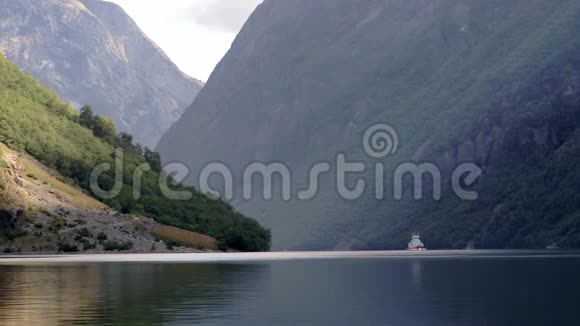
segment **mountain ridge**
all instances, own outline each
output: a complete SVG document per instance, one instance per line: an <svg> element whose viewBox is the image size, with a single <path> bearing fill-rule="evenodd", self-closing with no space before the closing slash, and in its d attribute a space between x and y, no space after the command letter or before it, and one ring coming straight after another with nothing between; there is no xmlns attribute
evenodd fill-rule
<svg viewBox="0 0 580 326"><path fill-rule="evenodd" d="M55 0L39 2L34 0L14 1L2 0L0 12L0 49L7 57L72 103L77 109L86 104L92 105L97 113L113 118L119 128L134 135L139 142L153 148L162 134L181 114L184 108L190 104L202 86L200 82L186 75L172 62L163 51L142 32L134 21L117 4L96 0Z"/></svg>

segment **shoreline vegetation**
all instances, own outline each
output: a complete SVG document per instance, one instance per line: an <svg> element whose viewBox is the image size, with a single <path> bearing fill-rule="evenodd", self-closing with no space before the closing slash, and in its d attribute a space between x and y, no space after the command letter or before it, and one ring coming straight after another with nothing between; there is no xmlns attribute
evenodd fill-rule
<svg viewBox="0 0 580 326"><path fill-rule="evenodd" d="M55 93L43 87L37 80L22 72L0 54L0 143L4 144L0 157L0 248L4 254L20 251L42 252L48 248L61 253L81 251L130 251L134 252L163 251L173 252L178 250L187 251L211 250L228 251L269 251L272 234L254 220L236 211L227 203L219 199L212 199L194 189L179 184L171 186L172 190L188 190L195 194L189 201L170 201L163 196L158 184L161 173L161 159L158 154L133 142L132 136L122 132L118 134L112 121L94 114L88 105L79 113L59 99ZM102 163L114 163L113 153L117 147L124 150L124 186L119 196L109 200L97 201L90 193L90 174L94 167ZM137 167L147 162L153 169L143 174L141 199L134 200L131 177ZM111 189L115 181L114 170L100 176L99 184L102 189ZM96 239L100 233L117 235L109 239Z"/></svg>

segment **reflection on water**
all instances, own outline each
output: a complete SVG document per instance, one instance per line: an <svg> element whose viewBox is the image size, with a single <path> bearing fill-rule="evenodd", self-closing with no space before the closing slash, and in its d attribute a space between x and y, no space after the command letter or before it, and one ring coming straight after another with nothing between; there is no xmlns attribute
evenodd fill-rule
<svg viewBox="0 0 580 326"><path fill-rule="evenodd" d="M421 273L421 260L413 260L411 263L411 273L413 280L414 285L418 287L421 285L422 276Z"/></svg>
<svg viewBox="0 0 580 326"><path fill-rule="evenodd" d="M91 312L99 301L99 293L100 281L98 272L87 267L69 268L62 267L58 268L34 267L23 268L13 267L3 267L1 271L2 277L0 281L0 325L31 325L54 324L64 316L86 318Z"/></svg>
<svg viewBox="0 0 580 326"><path fill-rule="evenodd" d="M188 323L196 323L228 317L228 306L238 305L237 310L243 309L244 301L237 301L241 297L253 298L268 279L269 265L221 265L153 264L147 265L95 264L91 265L46 266L0 266L0 325L53 325L72 324L162 324L176 320Z"/></svg>
<svg viewBox="0 0 580 326"><path fill-rule="evenodd" d="M580 257L503 257L494 258L434 258L400 259L396 258L308 260L209 264L167 263L145 264L95 263L89 264L0 266L0 325L122 324L127 325L153 324L184 325L200 324L209 325L579 325L580 281L577 276L580 266Z"/></svg>

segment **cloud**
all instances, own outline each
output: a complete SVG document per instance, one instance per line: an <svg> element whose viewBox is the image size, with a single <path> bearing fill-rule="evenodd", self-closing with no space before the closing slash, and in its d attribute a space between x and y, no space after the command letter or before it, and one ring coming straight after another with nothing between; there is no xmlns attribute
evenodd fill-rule
<svg viewBox="0 0 580 326"><path fill-rule="evenodd" d="M244 23L255 8L263 0L106 0L121 5L137 23L141 29L163 49L166 53L183 71L192 76L206 81L216 65L229 49L235 37Z"/></svg>
<svg viewBox="0 0 580 326"><path fill-rule="evenodd" d="M211 28L218 28L224 31L237 33L241 28L258 4L264 0L197 0L190 9L185 12L188 18L192 19L198 24Z"/></svg>

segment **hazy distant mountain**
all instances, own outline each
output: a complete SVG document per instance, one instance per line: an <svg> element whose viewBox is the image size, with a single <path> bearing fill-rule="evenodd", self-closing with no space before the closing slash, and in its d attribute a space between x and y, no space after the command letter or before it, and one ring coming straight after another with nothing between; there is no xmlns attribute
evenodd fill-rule
<svg viewBox="0 0 580 326"><path fill-rule="evenodd" d="M370 168L377 162L363 152L362 140L365 129L376 123L387 123L397 130L401 142L397 154L384 159L389 176L398 162L436 162L445 180L443 199L437 202L374 200L371 190L358 202L338 199L331 174L321 181L321 194L311 201L242 201L238 192L235 206L272 227L275 248L313 248L358 249L404 248L412 231L420 231L428 248L501 247L580 247L580 174L577 166L580 161L580 38L580 5L579 1L519 0L464 1L454 0L294 0L267 0L257 8L193 104L163 138L158 148L167 161L186 161L191 167L192 182L206 162L220 161L229 165L238 177L249 162L287 162L294 175L294 191L303 189L308 169L318 161L336 162L337 153L346 153L349 160L364 161ZM452 168L463 162L475 162L485 171L476 188L480 193L479 201L459 201L449 192ZM392 182L385 182L385 189L392 189Z"/></svg>
<svg viewBox="0 0 580 326"><path fill-rule="evenodd" d="M202 86L200 82L185 75L171 61L137 26L131 18L117 5L98 0L0 0L0 50L13 62L70 101L76 106L91 104L98 114L112 117L120 129L130 132L143 145L154 146L162 134L181 114L184 108L190 104Z"/></svg>

